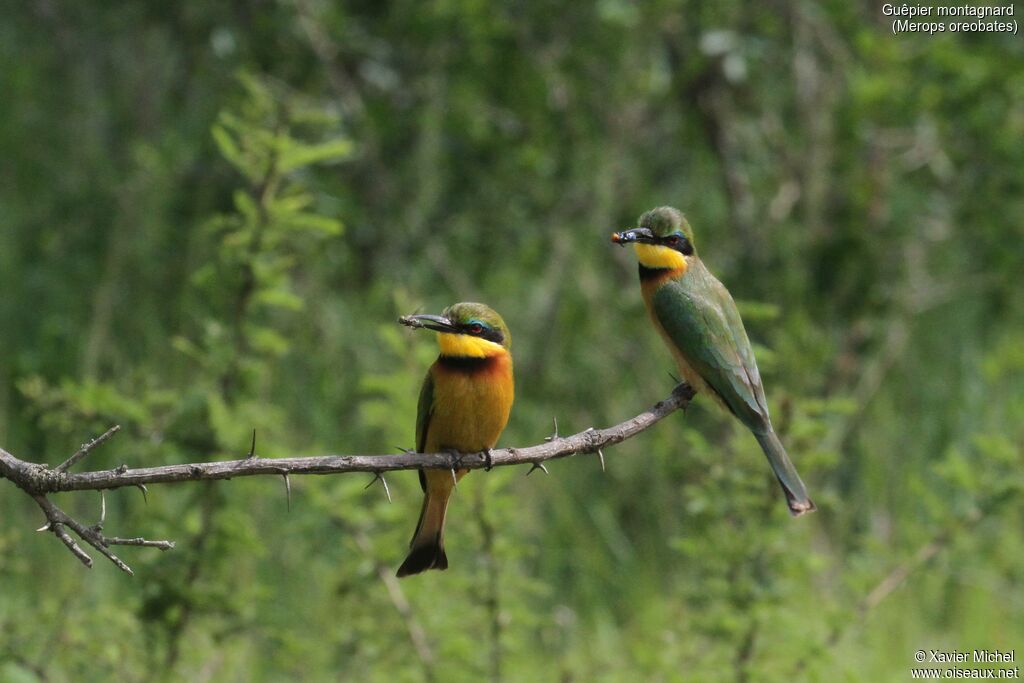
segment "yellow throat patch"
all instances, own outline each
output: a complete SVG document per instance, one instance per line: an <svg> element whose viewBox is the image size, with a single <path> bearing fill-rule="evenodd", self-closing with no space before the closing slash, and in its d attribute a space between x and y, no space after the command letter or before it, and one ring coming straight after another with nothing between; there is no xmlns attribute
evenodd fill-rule
<svg viewBox="0 0 1024 683"><path fill-rule="evenodd" d="M676 250L660 245L637 243L633 245L640 264L649 268L657 268L686 269L687 265L684 255Z"/></svg>
<svg viewBox="0 0 1024 683"><path fill-rule="evenodd" d="M441 333L437 336L442 355L452 357L464 357L485 358L507 352L505 348L500 344L478 337L463 334Z"/></svg>

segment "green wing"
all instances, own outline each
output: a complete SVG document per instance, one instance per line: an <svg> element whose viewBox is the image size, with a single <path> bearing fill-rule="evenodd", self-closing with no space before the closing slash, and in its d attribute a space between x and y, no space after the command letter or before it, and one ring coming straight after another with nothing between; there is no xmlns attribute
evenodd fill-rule
<svg viewBox="0 0 1024 683"><path fill-rule="evenodd" d="M759 431L770 425L763 389L751 346L732 297L720 282L705 271L690 272L680 280L670 280L660 287L651 299L655 316L691 368L698 373L722 399L729 409L752 430Z"/></svg>
<svg viewBox="0 0 1024 683"><path fill-rule="evenodd" d="M431 418L433 414L433 404L434 384L432 372L428 370L421 388L418 402L416 426L416 450L421 453L425 451L428 431ZM426 490L425 474L420 469L419 476L422 489Z"/></svg>

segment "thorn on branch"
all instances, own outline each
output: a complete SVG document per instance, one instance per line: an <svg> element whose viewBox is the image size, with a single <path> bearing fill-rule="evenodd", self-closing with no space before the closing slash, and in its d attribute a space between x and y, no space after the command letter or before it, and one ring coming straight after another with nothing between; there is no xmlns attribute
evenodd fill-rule
<svg viewBox="0 0 1024 683"><path fill-rule="evenodd" d="M97 523L93 528L97 531L102 530L105 520L106 512L105 491L101 489L99 492L101 499L101 510L99 519Z"/></svg>
<svg viewBox="0 0 1024 683"><path fill-rule="evenodd" d="M256 434L256 430L253 429L251 446L249 451L245 459L250 459L255 457Z"/></svg>
<svg viewBox="0 0 1024 683"><path fill-rule="evenodd" d="M148 490L145 484L136 484L137 488L141 491L144 499L144 503L148 505Z"/></svg>
<svg viewBox="0 0 1024 683"><path fill-rule="evenodd" d="M286 508L289 513L291 509L291 489L289 473L285 471L282 475L286 491Z"/></svg>
<svg viewBox="0 0 1024 683"><path fill-rule="evenodd" d="M80 448L65 461L56 467L54 471L60 473L64 472L82 459L97 447L109 439L120 430L120 425L114 425L100 436L80 446Z"/></svg>
<svg viewBox="0 0 1024 683"><path fill-rule="evenodd" d="M558 428L557 417L553 417L553 431L552 435L544 438L544 442L550 442L555 440L559 438Z"/></svg>
<svg viewBox="0 0 1024 683"><path fill-rule="evenodd" d="M597 451L602 471L602 472L606 472L605 461L603 451L601 448L598 448Z"/></svg>
<svg viewBox="0 0 1024 683"><path fill-rule="evenodd" d="M379 480L382 484L389 503L392 502L390 491L386 480L381 471L374 472L374 477L364 488L364 490L368 489Z"/></svg>
<svg viewBox="0 0 1024 683"><path fill-rule="evenodd" d="M544 464L540 461L532 463L530 470L526 474L527 477L536 470L542 470L545 474L549 474L549 473Z"/></svg>

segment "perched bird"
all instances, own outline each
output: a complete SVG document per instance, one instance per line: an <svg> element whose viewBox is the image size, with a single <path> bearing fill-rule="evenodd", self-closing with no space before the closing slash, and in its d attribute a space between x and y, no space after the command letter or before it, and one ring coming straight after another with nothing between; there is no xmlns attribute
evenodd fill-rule
<svg viewBox="0 0 1024 683"><path fill-rule="evenodd" d="M416 451L423 453L454 451L462 453L487 452L494 446L507 423L514 397L513 367L510 352L511 336L502 318L488 306L477 303L457 303L445 309L441 315L413 315L400 318L401 324L438 331L440 355L427 372L419 398L416 427ZM410 552L396 574L401 577L433 569L445 570L448 566L443 540L445 517L449 499L457 481L468 472L461 468L454 473L446 470L420 470L419 477L425 496L418 524L410 544Z"/></svg>
<svg viewBox="0 0 1024 683"><path fill-rule="evenodd" d="M682 214L673 207L660 207L646 212L639 218L638 227L613 234L612 241L620 245L633 244L638 258L642 295L651 318L671 351L686 382L699 393L708 394L753 432L765 454L785 494L789 509L794 516L815 510L803 483L771 425L763 387L752 349L736 306L728 290L710 272L698 257L691 228Z"/></svg>

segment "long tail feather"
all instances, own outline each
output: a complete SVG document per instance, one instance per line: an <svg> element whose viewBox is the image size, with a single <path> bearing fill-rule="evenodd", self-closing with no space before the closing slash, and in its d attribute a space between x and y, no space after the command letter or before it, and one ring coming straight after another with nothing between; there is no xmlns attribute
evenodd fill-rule
<svg viewBox="0 0 1024 683"><path fill-rule="evenodd" d="M816 506L809 497L805 487L779 439L773 431L755 434L786 496L788 506L792 516L798 516L815 510Z"/></svg>
<svg viewBox="0 0 1024 683"><path fill-rule="evenodd" d="M443 544L443 532L448 499L448 495L439 495L428 490L425 494L424 501L416 531L410 544L411 548L407 557L397 572L398 578L423 572L429 569L447 570L448 563Z"/></svg>

